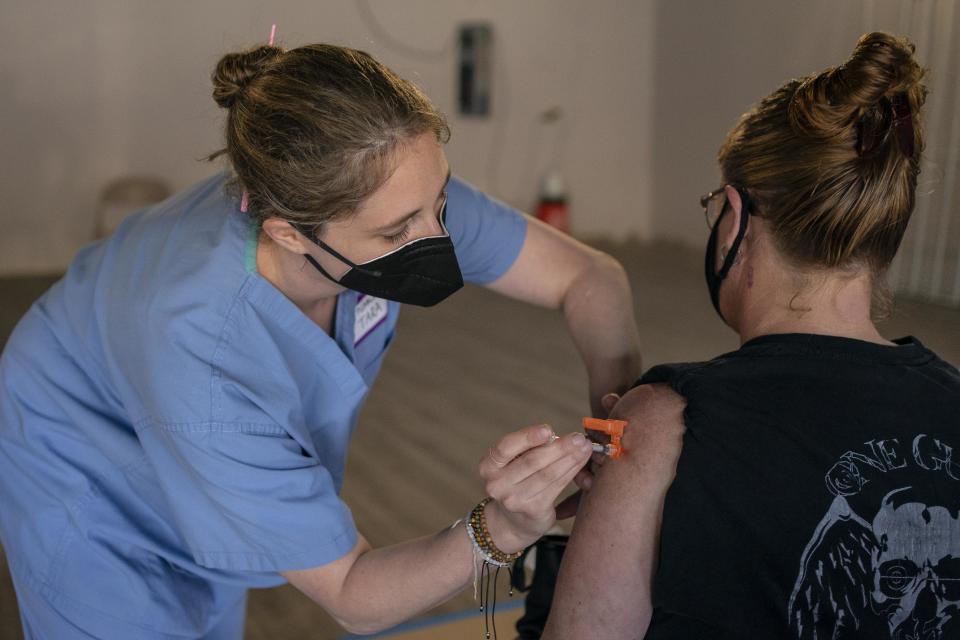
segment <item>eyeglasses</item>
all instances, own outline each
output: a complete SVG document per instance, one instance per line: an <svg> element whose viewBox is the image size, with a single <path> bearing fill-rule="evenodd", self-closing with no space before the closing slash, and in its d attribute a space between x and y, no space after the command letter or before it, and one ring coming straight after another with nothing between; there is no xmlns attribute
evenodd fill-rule
<svg viewBox="0 0 960 640"><path fill-rule="evenodd" d="M725 190L725 186L722 186L700 197L700 204L703 209L707 226L711 231L724 211L728 202ZM741 200L743 209L747 214L751 215L755 213L753 209L752 202L745 190L735 186Z"/></svg>
<svg viewBox="0 0 960 640"><path fill-rule="evenodd" d="M705 218L708 229L712 230L727 204L727 200L724 185L700 197L700 204L704 211Z"/></svg>

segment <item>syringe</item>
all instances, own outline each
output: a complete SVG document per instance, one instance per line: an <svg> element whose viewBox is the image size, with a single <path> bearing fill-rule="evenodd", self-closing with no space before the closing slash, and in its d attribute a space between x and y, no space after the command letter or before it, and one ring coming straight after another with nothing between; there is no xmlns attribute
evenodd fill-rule
<svg viewBox="0 0 960 640"><path fill-rule="evenodd" d="M585 417L583 420L583 425L586 430L600 431L610 436L612 442L605 444L591 441L591 444L593 452L609 456L613 459L619 458L623 451L620 441L624 428L627 424L627 421L613 420L605 420ZM555 434L550 437L550 442L556 441L560 437Z"/></svg>
<svg viewBox="0 0 960 640"><path fill-rule="evenodd" d="M593 443L594 452L605 454L612 459L617 459L623 454L623 448L621 444L621 440L624 430L627 425L627 421L585 417L582 422L583 426L586 430L602 432L610 436L611 442L607 444Z"/></svg>

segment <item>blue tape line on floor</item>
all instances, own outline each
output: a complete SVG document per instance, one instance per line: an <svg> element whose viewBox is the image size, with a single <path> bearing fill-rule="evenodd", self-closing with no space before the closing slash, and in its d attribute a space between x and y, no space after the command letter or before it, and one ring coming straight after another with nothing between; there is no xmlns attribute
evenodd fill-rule
<svg viewBox="0 0 960 640"><path fill-rule="evenodd" d="M458 621L470 617L478 617L482 615L477 608L440 615L436 617L413 621L401 624L374 635L348 635L342 636L337 640L370 640L380 638L387 638L399 634ZM524 606L524 600L518 600L502 605L498 602L497 613L515 610Z"/></svg>

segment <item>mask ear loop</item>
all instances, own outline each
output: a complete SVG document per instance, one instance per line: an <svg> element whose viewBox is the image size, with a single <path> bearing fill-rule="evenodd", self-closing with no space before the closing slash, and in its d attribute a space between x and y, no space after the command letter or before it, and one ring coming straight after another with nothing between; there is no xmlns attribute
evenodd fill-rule
<svg viewBox="0 0 960 640"><path fill-rule="evenodd" d="M740 223L737 235L732 244L717 275L720 280L724 279L732 267L736 259L737 252L743 238L745 237L748 225L751 207L745 193L742 190L736 189L741 199L741 214ZM728 200L727 204L732 210L732 206ZM719 224L719 217L715 224Z"/></svg>
<svg viewBox="0 0 960 640"><path fill-rule="evenodd" d="M244 213L248 212L249 204L249 196L248 191L244 188L242 192L240 206L240 211ZM271 27L270 38L269 36L268 46L274 46L277 26L274 22Z"/></svg>
<svg viewBox="0 0 960 640"><path fill-rule="evenodd" d="M298 231L322 249L353 269L364 274L379 278L383 275L381 271L368 269L353 262L322 241L302 225L293 225ZM449 238L449 233L445 221L447 209L446 195L438 218L443 232L443 236L434 236L412 240L404 245L390 252L391 254L410 245L432 238ZM304 254L308 261L321 273L329 279L337 282L310 254Z"/></svg>
<svg viewBox="0 0 960 640"><path fill-rule="evenodd" d="M306 230L298 225L294 227L313 242L330 254L353 269L370 276L378 278L382 276L382 272L378 270L370 270L354 263ZM308 261L324 275L335 281L319 264L310 254L304 254Z"/></svg>

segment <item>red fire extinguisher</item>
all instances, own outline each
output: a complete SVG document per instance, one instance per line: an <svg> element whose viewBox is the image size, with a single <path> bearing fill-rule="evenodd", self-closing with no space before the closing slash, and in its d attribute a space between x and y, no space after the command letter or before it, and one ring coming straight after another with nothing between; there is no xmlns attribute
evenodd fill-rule
<svg viewBox="0 0 960 640"><path fill-rule="evenodd" d="M554 170L548 173L543 180L540 197L536 212L537 218L566 233L570 232L569 219L569 212L567 204L567 200L562 178L558 171Z"/></svg>

